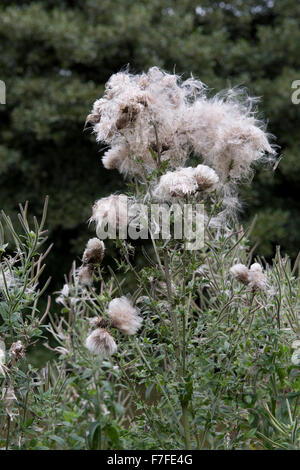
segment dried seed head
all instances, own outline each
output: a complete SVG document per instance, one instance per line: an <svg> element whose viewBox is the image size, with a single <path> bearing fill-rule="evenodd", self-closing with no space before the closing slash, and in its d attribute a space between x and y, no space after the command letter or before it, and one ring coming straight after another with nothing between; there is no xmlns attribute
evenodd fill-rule
<svg viewBox="0 0 300 470"><path fill-rule="evenodd" d="M108 332L108 331L103 328L97 328L87 337L86 342L86 346L93 354L98 355L102 357L107 357L113 354L117 351L117 346L112 336Z"/></svg>
<svg viewBox="0 0 300 470"><path fill-rule="evenodd" d="M101 328L106 328L108 323L107 320L100 316L96 317L94 317L89 319L89 322L92 329Z"/></svg>
<svg viewBox="0 0 300 470"><path fill-rule="evenodd" d="M200 164L194 169L193 174L194 177L198 185L198 190L205 191L210 191L214 189L219 181L219 178L216 172L211 168L209 166Z"/></svg>
<svg viewBox="0 0 300 470"><path fill-rule="evenodd" d="M78 271L78 279L80 284L87 286L91 286L93 282L93 272L94 270L93 265L89 265L91 264L85 266L81 266Z"/></svg>
<svg viewBox="0 0 300 470"><path fill-rule="evenodd" d="M219 180L219 177L213 169L205 165L200 164L196 168L190 167L178 168L172 172L168 172L160 177L159 183L155 187L153 193L155 198L162 201L170 201L175 197L184 197L188 195L194 194L198 191L203 191L208 192L214 190Z"/></svg>
<svg viewBox="0 0 300 470"><path fill-rule="evenodd" d="M239 263L237 264L236 264L230 268L230 273L242 283L247 285L249 282L249 269L244 265Z"/></svg>
<svg viewBox="0 0 300 470"><path fill-rule="evenodd" d="M198 187L196 180L193 175L193 168L179 168L172 172L168 172L160 177L159 183L155 187L153 193L154 197L159 200L164 201L171 201L175 197L179 197L181 198L193 194L197 191Z"/></svg>
<svg viewBox="0 0 300 470"><path fill-rule="evenodd" d="M159 142L160 161L168 161L169 167L173 169L184 165L191 151L202 158L204 162L215 169L223 183L229 179L235 181L251 175L251 164L268 154L276 154L268 141L268 135L264 132L262 124L256 117L253 105L256 100L248 97L243 90L228 90L211 98L207 96L207 89L202 82L192 79L182 82L179 76L165 73L156 67L152 67L146 73L135 75L123 72L112 75L107 83L104 96L96 101L87 121L91 122L98 142L104 142L112 147L103 157L103 162L106 168L117 168L122 174L142 173L140 162L142 162L144 171L150 171L157 165L150 150Z"/></svg>
<svg viewBox="0 0 300 470"><path fill-rule="evenodd" d="M0 293L2 290L5 291L7 286L7 290L8 289L15 287L17 285L17 281L9 270L10 269L4 269L4 267L0 266Z"/></svg>
<svg viewBox="0 0 300 470"><path fill-rule="evenodd" d="M102 161L105 168L109 170L115 169L119 169L121 166L123 161L126 160L127 154L127 152L126 147L124 147L120 145L112 148L105 152L105 153L102 158Z"/></svg>
<svg viewBox="0 0 300 470"><path fill-rule="evenodd" d="M105 247L103 241L102 241L95 237L89 240L84 251L82 260L84 265L89 264L96 265L94 264L99 264L103 261Z"/></svg>
<svg viewBox="0 0 300 470"><path fill-rule="evenodd" d="M101 233L101 229L103 229L108 223L108 228L119 229L126 228L128 224L128 200L127 196L123 195L111 195L96 201L93 207L93 212L90 221L94 221L96 224L96 233Z"/></svg>
<svg viewBox="0 0 300 470"><path fill-rule="evenodd" d="M253 109L253 99L244 96L238 91L229 90L226 94L220 94L210 99L206 98L197 99L187 110L186 118L189 123L189 139L194 152L201 155L204 162L216 170L222 182L229 179L236 182L252 175L251 164L260 159L266 154L276 154L268 142L268 136L262 128L261 124L256 118Z"/></svg>
<svg viewBox="0 0 300 470"><path fill-rule="evenodd" d="M251 265L249 270L245 265L241 264L237 264L231 267L230 270L231 274L241 282L256 290L257 289L265 290L267 283L267 279L265 275L262 271L262 267L257 263Z"/></svg>
<svg viewBox="0 0 300 470"><path fill-rule="evenodd" d="M17 361L23 358L25 354L26 350L24 346L20 340L16 341L18 342L12 343L12 344L9 350L9 353L11 357Z"/></svg>
<svg viewBox="0 0 300 470"><path fill-rule="evenodd" d="M262 267L257 263L255 263L251 265L249 272L249 286L254 289L258 289L265 290L267 286L267 279L266 275L262 272Z"/></svg>
<svg viewBox="0 0 300 470"><path fill-rule="evenodd" d="M139 309L133 307L129 299L124 296L123 297L114 299L109 303L108 311L108 315L111 321L111 325L116 328L125 334L132 335L136 333L140 328L142 323L142 319L139 315Z"/></svg>
<svg viewBox="0 0 300 470"><path fill-rule="evenodd" d="M257 272L262 272L263 270L260 264L259 263L255 263L250 266L250 271Z"/></svg>

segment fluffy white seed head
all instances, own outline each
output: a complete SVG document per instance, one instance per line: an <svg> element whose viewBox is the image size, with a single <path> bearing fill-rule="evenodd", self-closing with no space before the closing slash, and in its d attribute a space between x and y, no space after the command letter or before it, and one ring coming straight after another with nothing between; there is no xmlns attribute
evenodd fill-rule
<svg viewBox="0 0 300 470"><path fill-rule="evenodd" d="M17 401L17 397L16 397L14 389L12 386L9 386L5 388L2 388L2 394L1 399L2 399L5 406L6 413L7 413L12 421L13 421L16 416L18 416L19 412L17 408L14 406L14 402Z"/></svg>
<svg viewBox="0 0 300 470"><path fill-rule="evenodd" d="M292 364L296 365L296 366L300 365L300 349L295 349L293 353L291 359Z"/></svg>
<svg viewBox="0 0 300 470"><path fill-rule="evenodd" d="M37 283L33 285L27 286L24 292L24 283L21 278L19 278L17 273L13 269L8 269L8 268L0 264L0 296L14 289L17 289L24 294L29 296L34 293L37 286ZM12 267L15 261L12 261L10 265Z"/></svg>
<svg viewBox="0 0 300 470"><path fill-rule="evenodd" d="M154 197L158 200L165 201L170 201L177 197L181 198L195 193L198 189L198 185L193 173L193 168L180 168L172 172L168 172L160 177L159 183L155 187L153 193Z"/></svg>
<svg viewBox="0 0 300 470"><path fill-rule="evenodd" d="M224 98L219 95L211 99L206 98L197 100L187 111L189 117L187 119L190 123L190 130L189 134L194 153L202 155L203 161L214 168L223 182L229 179L236 182L251 175L251 164L260 159L267 153L276 154L268 142L268 136L261 127L261 123L256 119L251 107L251 99L243 104L235 94L229 92Z"/></svg>
<svg viewBox="0 0 300 470"><path fill-rule="evenodd" d="M234 265L230 268L230 272L233 276L234 277L244 284L248 284L249 282L249 269L244 265L240 263Z"/></svg>
<svg viewBox="0 0 300 470"><path fill-rule="evenodd" d="M183 164L189 155L189 145L185 134L184 117L188 96L196 95L204 88L201 82L189 80L181 84L178 76L162 72L157 67L153 67L146 73L139 75L132 75L124 71L113 75L107 83L104 96L95 102L91 113L87 119L94 127L97 139L110 145L111 149L104 155L103 162L106 168L118 168L120 172L124 174L141 172L141 161L146 171L155 168L155 162L152 155L153 151L159 153L162 161L170 158L170 166L175 168Z"/></svg>
<svg viewBox="0 0 300 470"><path fill-rule="evenodd" d="M236 182L251 175L251 164L267 154L275 154L262 127L261 122L256 119L253 105L256 101L237 90L229 90L211 98L207 96L207 91L202 82L191 79L183 82L178 76L161 71L157 67L153 67L146 73L135 75L123 71L114 75L107 81L105 95L95 102L91 113L87 119L93 125L97 140L107 144L112 148L104 154L103 161L106 168L116 168L123 174L141 173L141 162L146 171L155 168L156 163L153 158L153 151L159 153L161 161L168 160L170 168L174 169L184 165L191 152L202 158L204 163L214 168L223 184L229 179Z"/></svg>
<svg viewBox="0 0 300 470"><path fill-rule="evenodd" d="M87 265L85 266L81 266L78 270L78 279L79 283L85 286L91 286L93 283L93 268L91 265Z"/></svg>
<svg viewBox="0 0 300 470"><path fill-rule="evenodd" d="M267 279L266 275L261 271L263 270L255 269L250 269L249 272L249 287L256 289L265 290L267 286ZM256 262L255 264L259 266Z"/></svg>
<svg viewBox="0 0 300 470"><path fill-rule="evenodd" d="M214 189L218 183L219 182L219 178L217 174L213 169L206 165L199 164L193 171L193 175L196 181L198 186L198 190L205 191L210 191Z"/></svg>
<svg viewBox="0 0 300 470"><path fill-rule="evenodd" d="M56 302L65 305L68 298L70 294L70 289L68 284L64 284L64 285L59 294L61 294L56 298Z"/></svg>
<svg viewBox="0 0 300 470"><path fill-rule="evenodd" d="M237 264L231 267L230 270L231 274L241 282L247 285L255 290L259 289L264 291L267 285L267 280L266 275L262 272L262 268L257 262L251 265L249 270L245 265L241 264Z"/></svg>
<svg viewBox="0 0 300 470"><path fill-rule="evenodd" d="M16 280L8 269L0 269L0 291L5 290L6 290L6 285L8 290L9 289L17 285L17 281Z"/></svg>
<svg viewBox="0 0 300 470"><path fill-rule="evenodd" d="M113 338L108 331L103 328L97 328L87 337L86 342L86 346L93 354L98 355L102 357L107 357L113 354L117 351L117 346Z"/></svg>
<svg viewBox="0 0 300 470"><path fill-rule="evenodd" d="M111 321L111 325L116 328L117 328L125 334L132 335L136 333L140 328L142 323L142 319L139 315L139 309L135 308L127 297L123 296L124 297L113 299L109 304L108 311L108 315Z"/></svg>
<svg viewBox="0 0 300 470"><path fill-rule="evenodd" d="M258 263L253 263L250 267L250 271L253 272L262 272L263 270L260 264Z"/></svg>
<svg viewBox="0 0 300 470"><path fill-rule="evenodd" d="M127 157L127 153L126 146L118 145L114 147L113 147L106 151L102 158L102 161L105 168L109 170L115 169L119 169L121 166L123 162Z"/></svg>
<svg viewBox="0 0 300 470"><path fill-rule="evenodd" d="M101 231L107 226L113 229L118 230L126 228L128 224L128 198L124 195L111 195L101 199L96 202L93 207L93 211L92 216L90 220L96 222L96 233L101 237Z"/></svg>

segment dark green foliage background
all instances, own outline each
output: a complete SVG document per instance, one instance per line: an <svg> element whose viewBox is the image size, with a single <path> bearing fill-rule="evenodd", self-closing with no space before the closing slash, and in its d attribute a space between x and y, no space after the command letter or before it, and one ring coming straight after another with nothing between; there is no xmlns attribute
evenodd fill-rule
<svg viewBox="0 0 300 470"><path fill-rule="evenodd" d="M300 78L300 4L294 0L279 0L271 1L253 0L223 2L182 0L142 0L6 1L2 0L0 8L0 79L5 81L7 89L7 105L0 105L0 206L12 214L20 201L30 200L31 211L39 215L45 195L50 194L48 226L55 247L49 260L50 269L57 282L69 268L72 259L79 255L89 235L86 223L91 213L91 206L95 199L122 188L124 183L118 173L105 170L100 161L101 151L90 132L83 130L85 119L95 99L103 93L104 84L111 75L130 64L130 71L139 72L155 65L187 76L190 72L216 91L235 85L246 85L250 94L263 97L259 109L269 122L267 130L276 136L283 158L275 174L271 171L260 171L256 176L253 185L244 187L242 193L244 205L243 220L250 220L256 212L258 219L252 242L259 241L257 252L271 257L275 244L280 244L284 251L294 257L299 249L300 229L299 193L300 169L300 107L291 103L291 82Z"/></svg>

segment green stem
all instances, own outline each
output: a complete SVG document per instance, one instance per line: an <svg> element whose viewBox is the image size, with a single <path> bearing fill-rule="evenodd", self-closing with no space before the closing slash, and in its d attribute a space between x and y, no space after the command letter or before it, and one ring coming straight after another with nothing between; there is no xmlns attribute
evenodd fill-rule
<svg viewBox="0 0 300 470"><path fill-rule="evenodd" d="M185 447L186 450L190 450L192 448L191 445L190 431L189 424L189 419L188 414L189 414L187 405L182 405L182 414L184 431Z"/></svg>
<svg viewBox="0 0 300 470"><path fill-rule="evenodd" d="M10 416L7 416L7 430L6 445L5 449L8 450L9 446L10 429Z"/></svg>

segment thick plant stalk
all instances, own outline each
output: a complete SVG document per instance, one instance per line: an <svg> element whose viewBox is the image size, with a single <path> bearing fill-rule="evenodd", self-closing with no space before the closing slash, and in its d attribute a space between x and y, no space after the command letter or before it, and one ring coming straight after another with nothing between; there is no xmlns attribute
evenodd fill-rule
<svg viewBox="0 0 300 470"><path fill-rule="evenodd" d="M176 348L178 361L179 375L180 375L179 379L182 383L184 381L185 373L185 366L186 360L185 356L186 352L185 345L185 323L183 322L182 334L183 338L181 348L179 337L179 331L177 319L173 309L174 305L171 282L168 255L167 250L164 253L164 263L167 289L170 307L171 317L172 322L176 339ZM182 419L184 432L185 448L189 450L191 447L191 442L189 425L188 410L188 404L181 402L182 412ZM182 361L182 364L180 364L180 356Z"/></svg>

